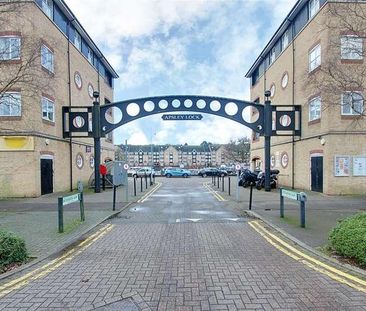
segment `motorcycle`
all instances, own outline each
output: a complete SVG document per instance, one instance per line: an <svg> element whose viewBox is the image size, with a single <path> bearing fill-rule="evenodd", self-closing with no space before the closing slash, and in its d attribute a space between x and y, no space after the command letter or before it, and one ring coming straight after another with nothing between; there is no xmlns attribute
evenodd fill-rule
<svg viewBox="0 0 366 311"><path fill-rule="evenodd" d="M256 188L258 190L260 190L265 187L265 172L262 172L262 171L257 175ZM276 170L270 170L270 185L272 189L275 189L277 186L277 177L279 173L279 170L275 169Z"/></svg>
<svg viewBox="0 0 366 311"><path fill-rule="evenodd" d="M255 185L258 179L257 175L256 173L249 170L250 169L245 169L241 174L239 178L239 186L243 186L244 188L248 187L252 185Z"/></svg>

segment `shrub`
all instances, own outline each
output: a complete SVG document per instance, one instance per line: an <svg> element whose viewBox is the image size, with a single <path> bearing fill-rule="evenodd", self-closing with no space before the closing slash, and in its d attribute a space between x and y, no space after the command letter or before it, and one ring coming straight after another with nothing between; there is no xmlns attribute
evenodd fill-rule
<svg viewBox="0 0 366 311"><path fill-rule="evenodd" d="M366 267L366 213L360 213L340 221L336 227L332 229L329 236L330 246L336 253L342 256L353 259L361 266Z"/></svg>
<svg viewBox="0 0 366 311"><path fill-rule="evenodd" d="M0 271L3 271L6 266L15 263L22 263L26 261L28 257L24 239L18 236L13 233L0 230Z"/></svg>

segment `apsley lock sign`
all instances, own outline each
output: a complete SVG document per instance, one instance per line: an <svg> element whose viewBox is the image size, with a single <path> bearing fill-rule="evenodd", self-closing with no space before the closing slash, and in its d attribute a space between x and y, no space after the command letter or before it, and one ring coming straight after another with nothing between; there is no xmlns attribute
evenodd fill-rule
<svg viewBox="0 0 366 311"><path fill-rule="evenodd" d="M190 121L191 120L202 120L203 116L200 114L164 114L162 117L162 119L166 121L169 120L173 121L180 120Z"/></svg>

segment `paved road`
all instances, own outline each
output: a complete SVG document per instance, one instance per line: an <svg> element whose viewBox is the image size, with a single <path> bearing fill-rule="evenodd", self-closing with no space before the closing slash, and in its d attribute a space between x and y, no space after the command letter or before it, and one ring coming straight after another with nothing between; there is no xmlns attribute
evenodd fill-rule
<svg viewBox="0 0 366 311"><path fill-rule="evenodd" d="M53 268L49 268L19 288L0 298L0 310L91 310L95 308L99 310L323 310L366 310L366 294L336 281L293 259L271 245L248 224L248 219L238 217L236 213L227 209L228 202L221 202L202 185L203 179L164 179L161 187L143 202L136 204L109 223L102 235L86 248Z"/></svg>

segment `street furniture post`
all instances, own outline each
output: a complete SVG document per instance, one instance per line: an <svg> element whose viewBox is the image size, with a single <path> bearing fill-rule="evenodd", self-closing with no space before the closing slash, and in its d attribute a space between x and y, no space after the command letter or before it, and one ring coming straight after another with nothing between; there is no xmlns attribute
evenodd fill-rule
<svg viewBox="0 0 366 311"><path fill-rule="evenodd" d="M271 91L266 91L265 93L266 101L265 99L264 114L264 127L265 149L265 191L269 192L271 191L270 178L270 157L271 159L270 150L271 143L272 129L272 111L271 102L269 98L271 95Z"/></svg>
<svg viewBox="0 0 366 311"><path fill-rule="evenodd" d="M100 193L100 170L101 149L100 140L101 136L100 115L100 104L98 99L99 97L99 92L95 91L93 93L94 100L92 110L92 127L94 143L94 152L95 170L94 174L95 186L95 193Z"/></svg>
<svg viewBox="0 0 366 311"><path fill-rule="evenodd" d="M249 206L249 210L253 209L252 208L253 192L253 186L254 186L252 182L250 185L250 191Z"/></svg>

